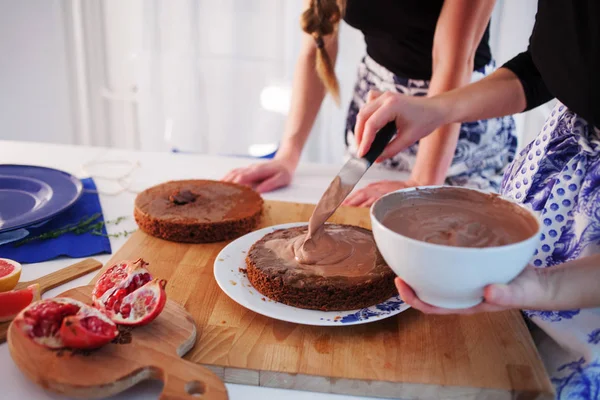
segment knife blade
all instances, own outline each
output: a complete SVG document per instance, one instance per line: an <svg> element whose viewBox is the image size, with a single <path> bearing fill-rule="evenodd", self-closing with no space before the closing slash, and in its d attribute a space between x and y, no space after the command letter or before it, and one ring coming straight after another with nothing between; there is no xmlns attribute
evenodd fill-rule
<svg viewBox="0 0 600 400"><path fill-rule="evenodd" d="M387 145L396 133L395 121L392 121L378 131L368 152L361 159L353 156L347 161L338 174L339 177L343 186L351 187L348 193L348 195L364 175L369 168L382 153ZM347 196L347 194L341 199L340 204ZM328 193L326 190L323 197Z"/></svg>
<svg viewBox="0 0 600 400"><path fill-rule="evenodd" d="M351 156L330 184L319 201L309 221L309 233L307 240L315 233L336 210L350 193L369 168L381 154L396 132L395 122L392 121L378 131L370 148L366 155L361 158Z"/></svg>

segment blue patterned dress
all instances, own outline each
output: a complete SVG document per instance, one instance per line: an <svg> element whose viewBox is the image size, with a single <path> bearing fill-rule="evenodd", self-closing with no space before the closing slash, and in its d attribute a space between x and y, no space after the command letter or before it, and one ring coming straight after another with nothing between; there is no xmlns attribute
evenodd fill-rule
<svg viewBox="0 0 600 400"><path fill-rule="evenodd" d="M504 170L515 157L517 142L514 120L512 116L465 123L461 125L460 133L454 157L447 175L446 184L457 186L464 186L497 192L500 187ZM403 78L395 75L367 55L358 66L358 78L348 112L346 127L346 143L351 154L356 153L356 144L353 131L359 109L365 104L369 90L391 91L413 96L426 96L429 86L429 81ZM419 144L416 144L383 163L386 168L409 172L414 165ZM494 70L494 63L490 64L484 68L473 73L472 81L479 80Z"/></svg>
<svg viewBox="0 0 600 400"><path fill-rule="evenodd" d="M533 265L540 268L547 268L575 259L599 253L600 249L600 132L559 102L554 109L537 138L525 148L507 170L500 193L528 207L540 215L543 223L541 242L532 260ZM542 311L528 310L523 312L546 333L534 336L556 389L557 398L563 400L591 400L600 399L600 309L580 309L561 311Z"/></svg>

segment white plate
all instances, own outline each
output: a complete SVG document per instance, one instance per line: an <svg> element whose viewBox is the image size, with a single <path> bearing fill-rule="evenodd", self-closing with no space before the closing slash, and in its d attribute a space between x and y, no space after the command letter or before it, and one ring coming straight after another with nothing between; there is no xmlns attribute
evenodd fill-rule
<svg viewBox="0 0 600 400"><path fill-rule="evenodd" d="M303 309L290 306L269 299L258 292L251 284L244 273L240 272L240 268L246 268L245 260L247 252L253 244L267 234L280 229L306 225L306 223L288 223L257 230L237 239L228 245L220 252L215 261L214 268L215 279L222 290L233 300L239 304L257 313L276 319L300 324L326 326L338 326L360 324L372 322L387 318L406 310L409 306L401 300L398 295L380 304L367 308L357 310L329 312Z"/></svg>

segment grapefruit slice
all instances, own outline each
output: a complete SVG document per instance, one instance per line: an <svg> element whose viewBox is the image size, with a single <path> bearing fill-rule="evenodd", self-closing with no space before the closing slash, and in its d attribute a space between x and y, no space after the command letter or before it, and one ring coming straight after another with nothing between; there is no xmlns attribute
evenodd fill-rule
<svg viewBox="0 0 600 400"><path fill-rule="evenodd" d="M14 261L8 259L0 258L0 292L3 292L11 290L15 288L19 280L21 273L21 265Z"/></svg>
<svg viewBox="0 0 600 400"><path fill-rule="evenodd" d="M39 284L35 283L23 289L9 291L0 293L0 322L11 321L17 314L31 303L40 299L40 291Z"/></svg>

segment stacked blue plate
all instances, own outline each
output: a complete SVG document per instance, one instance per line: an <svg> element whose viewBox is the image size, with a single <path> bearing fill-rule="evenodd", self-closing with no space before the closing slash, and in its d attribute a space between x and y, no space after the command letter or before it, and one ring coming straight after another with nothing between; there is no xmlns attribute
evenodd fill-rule
<svg viewBox="0 0 600 400"><path fill-rule="evenodd" d="M6 232L35 225L39 225L72 206L81 196L83 187L80 180L68 173L54 169L36 166L0 164L0 233Z"/></svg>

